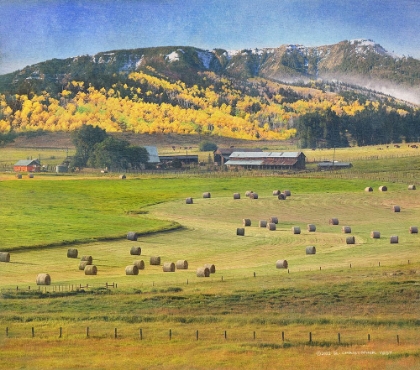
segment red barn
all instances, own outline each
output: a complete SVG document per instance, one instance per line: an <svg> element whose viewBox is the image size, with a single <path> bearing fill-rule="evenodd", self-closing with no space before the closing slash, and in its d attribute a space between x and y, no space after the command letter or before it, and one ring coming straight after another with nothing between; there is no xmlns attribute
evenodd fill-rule
<svg viewBox="0 0 420 370"><path fill-rule="evenodd" d="M33 159L35 160L20 160L16 163L14 165L14 171L17 172L40 172L41 168L41 165L39 160L37 159Z"/></svg>

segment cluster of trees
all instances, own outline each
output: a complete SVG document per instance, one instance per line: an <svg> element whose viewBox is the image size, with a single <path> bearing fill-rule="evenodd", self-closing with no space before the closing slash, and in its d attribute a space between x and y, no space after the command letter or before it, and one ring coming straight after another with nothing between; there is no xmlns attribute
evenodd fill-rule
<svg viewBox="0 0 420 370"><path fill-rule="evenodd" d="M105 130L93 125L83 125L72 133L72 141L76 148L76 152L70 164L73 167L81 169L85 167L115 169L113 170L144 169L147 165L149 158L147 150L143 147L130 145L128 141L119 139L108 134Z"/></svg>

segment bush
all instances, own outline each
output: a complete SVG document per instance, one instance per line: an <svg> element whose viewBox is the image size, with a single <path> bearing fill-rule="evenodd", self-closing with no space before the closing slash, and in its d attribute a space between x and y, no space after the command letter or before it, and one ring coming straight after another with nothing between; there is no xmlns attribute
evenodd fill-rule
<svg viewBox="0 0 420 370"><path fill-rule="evenodd" d="M213 151L217 149L217 145L215 143L205 140L206 141L201 141L199 144L199 150L202 151Z"/></svg>

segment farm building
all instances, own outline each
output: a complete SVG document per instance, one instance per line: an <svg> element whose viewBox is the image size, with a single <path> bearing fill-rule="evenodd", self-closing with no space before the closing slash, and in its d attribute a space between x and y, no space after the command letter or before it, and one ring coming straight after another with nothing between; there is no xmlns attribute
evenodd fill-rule
<svg viewBox="0 0 420 370"><path fill-rule="evenodd" d="M37 159L33 159L35 160L20 160L14 164L14 171L17 172L40 172L41 170L41 165L39 160Z"/></svg>
<svg viewBox="0 0 420 370"><path fill-rule="evenodd" d="M352 167L352 163L348 162L330 161L326 161L318 163L318 169L321 170L328 170L339 169L350 168Z"/></svg>
<svg viewBox="0 0 420 370"><path fill-rule="evenodd" d="M174 160L178 160L184 164L185 165L194 164L198 164L198 155L163 155L165 156L160 156L160 161L163 163L170 163L174 161Z"/></svg>
<svg viewBox="0 0 420 370"><path fill-rule="evenodd" d="M249 149L245 148L238 148L233 147L229 148L218 148L218 149L214 151L214 161L220 165L224 165L229 159L230 155L234 152L262 152L262 150L258 148Z"/></svg>
<svg viewBox="0 0 420 370"><path fill-rule="evenodd" d="M148 163L154 165L160 163L160 159L158 154L158 150L157 147L153 146L145 146L143 147L147 150L149 157Z"/></svg>
<svg viewBox="0 0 420 370"><path fill-rule="evenodd" d="M240 167L250 169L293 169L298 170L305 169L305 160L306 156L301 152L233 152L229 158L229 160L224 164L229 167Z"/></svg>

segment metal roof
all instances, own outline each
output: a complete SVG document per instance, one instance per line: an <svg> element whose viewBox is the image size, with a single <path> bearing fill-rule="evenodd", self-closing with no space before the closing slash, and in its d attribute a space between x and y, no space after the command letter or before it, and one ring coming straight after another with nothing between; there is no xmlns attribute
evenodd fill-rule
<svg viewBox="0 0 420 370"><path fill-rule="evenodd" d="M258 166L263 165L264 160L263 159L251 160L234 160L230 159L224 164L227 165L235 165L254 166Z"/></svg>
<svg viewBox="0 0 420 370"><path fill-rule="evenodd" d="M159 159L157 147L153 146L144 146L144 147L147 151L149 155L149 158L148 163L160 163L160 159Z"/></svg>
<svg viewBox="0 0 420 370"><path fill-rule="evenodd" d="M29 160L20 160L13 165L16 166L27 166L32 164L39 165L40 165L40 163L38 159L33 159Z"/></svg>
<svg viewBox="0 0 420 370"><path fill-rule="evenodd" d="M300 156L298 155L304 154L301 152L234 152L228 157L237 159L242 158L246 159L259 158L296 158Z"/></svg>

